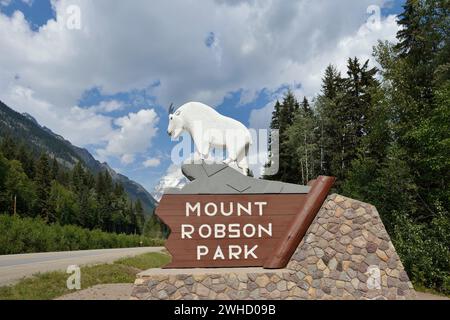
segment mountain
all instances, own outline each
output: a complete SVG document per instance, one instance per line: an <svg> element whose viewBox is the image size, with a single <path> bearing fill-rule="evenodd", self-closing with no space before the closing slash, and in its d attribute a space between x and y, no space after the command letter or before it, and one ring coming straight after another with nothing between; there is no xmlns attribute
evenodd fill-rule
<svg viewBox="0 0 450 320"><path fill-rule="evenodd" d="M153 198L155 198L159 202L167 188L181 188L185 186L188 180L184 176L181 171L181 168L173 166L166 175L165 177L161 179L159 183L155 187L152 193Z"/></svg>
<svg viewBox="0 0 450 320"><path fill-rule="evenodd" d="M13 110L0 101L0 137L8 135L12 137L25 142L36 155L44 151L57 159L59 163L68 168L72 168L80 160L90 172L96 174L102 171L108 171L114 181L121 183L129 196L134 201L140 199L144 209L147 214L152 214L157 202L148 191L143 188L140 184L123 175L116 172L105 163L98 162L86 149L75 146L61 136L54 133L49 129L39 124L34 117L26 113L21 114Z"/></svg>

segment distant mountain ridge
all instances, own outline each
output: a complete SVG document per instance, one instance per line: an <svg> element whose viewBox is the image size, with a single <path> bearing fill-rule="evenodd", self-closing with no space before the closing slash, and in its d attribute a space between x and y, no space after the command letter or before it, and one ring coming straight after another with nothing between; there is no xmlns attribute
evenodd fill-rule
<svg viewBox="0 0 450 320"><path fill-rule="evenodd" d="M54 133L49 129L39 124L34 117L26 113L22 114L15 111L0 101L0 136L8 135L24 141L31 148L33 152L39 153L44 151L57 158L58 162L66 167L71 168L80 160L90 172L94 174L104 171L108 171L114 181L121 183L129 196L134 201L140 199L146 213L152 214L157 202L146 189L136 182L123 175L116 172L106 163L102 163L95 159L86 149L75 146L61 136Z"/></svg>

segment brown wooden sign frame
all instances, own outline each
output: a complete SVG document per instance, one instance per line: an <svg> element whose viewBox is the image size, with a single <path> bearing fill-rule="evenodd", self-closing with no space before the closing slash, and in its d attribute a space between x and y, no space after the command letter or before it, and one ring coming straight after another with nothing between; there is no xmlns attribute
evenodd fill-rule
<svg viewBox="0 0 450 320"><path fill-rule="evenodd" d="M319 210L333 184L335 179L331 177L320 176L309 184L311 188L308 193L276 194L165 194L162 199L156 211L157 216L172 230L165 246L172 255L172 261L164 268L223 267L263 266L265 268L281 268L285 267Z"/></svg>

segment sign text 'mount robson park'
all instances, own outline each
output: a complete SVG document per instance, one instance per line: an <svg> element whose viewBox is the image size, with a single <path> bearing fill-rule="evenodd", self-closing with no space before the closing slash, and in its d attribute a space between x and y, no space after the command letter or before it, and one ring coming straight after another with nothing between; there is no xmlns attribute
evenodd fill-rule
<svg viewBox="0 0 450 320"><path fill-rule="evenodd" d="M172 262L164 268L221 267L263 266L270 268L284 267L290 257L317 213L334 180L329 177L320 177L309 186L302 186L262 180L247 177L225 165L209 165L203 164L183 165L182 172L192 181L180 190L166 190L155 213L170 229L170 234L165 246L172 256ZM214 177L220 179L215 182Z"/></svg>
<svg viewBox="0 0 450 320"><path fill-rule="evenodd" d="M216 266L261 266L272 251L277 241L286 230L295 214L296 209L300 208L304 195L280 195L244 195L196 195L197 201L193 204L192 197L181 195L165 195L158 208L158 214L170 228L171 232L166 247L173 256L171 267L187 267L198 266L205 267ZM165 210L170 210L172 214L165 214ZM213 213L217 207L217 214Z"/></svg>
<svg viewBox="0 0 450 320"><path fill-rule="evenodd" d="M194 237L202 239L238 239L242 238L247 239L260 239L264 237L272 237L273 234L272 229L273 223L269 222L264 224L257 224L249 222L245 223L231 223L227 224L223 223L206 224L202 224L197 227L193 224L181 224L181 239L192 239ZM227 217L236 216L240 217L244 215L249 216L256 215L262 217L264 213L264 208L268 203L263 201L242 203L238 202L230 202L226 203L222 201L220 203L208 202L203 207L199 201L194 206L189 202L186 203L186 217L200 217L204 215L211 217L219 215ZM206 256L212 255L212 260L225 260L227 256L228 260L237 259L257 259L256 251L258 244L250 245L246 244L243 246L230 244L225 248L219 245L210 252L208 246L204 245L197 245L197 252L196 256L197 260L201 260Z"/></svg>

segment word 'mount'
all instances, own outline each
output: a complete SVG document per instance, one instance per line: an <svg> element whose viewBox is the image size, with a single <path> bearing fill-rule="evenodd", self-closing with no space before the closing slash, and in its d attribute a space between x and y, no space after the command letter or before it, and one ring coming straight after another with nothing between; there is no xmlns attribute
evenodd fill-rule
<svg viewBox="0 0 450 320"><path fill-rule="evenodd" d="M262 216L263 214L264 208L267 204L267 202L259 201L254 202L229 202L227 203L223 202L217 203L213 202L209 202L202 205L199 201L194 204L186 201L186 207L185 211L186 217L193 216L199 217L204 215L209 216L214 216L218 215L227 216L241 216L246 215L250 216L255 215Z"/></svg>

